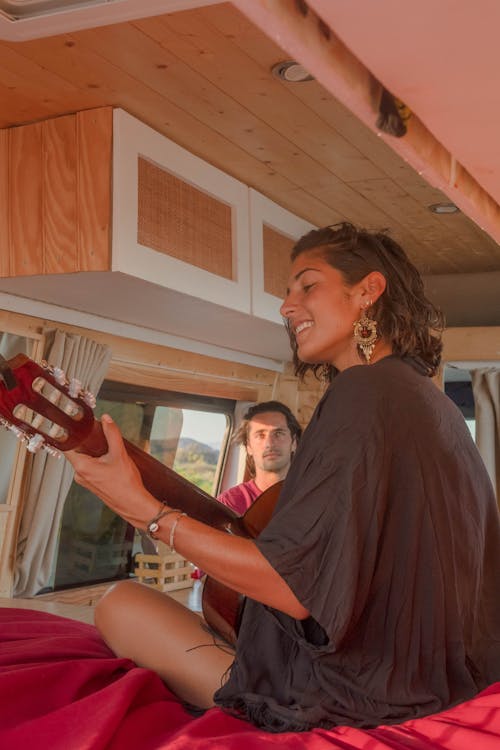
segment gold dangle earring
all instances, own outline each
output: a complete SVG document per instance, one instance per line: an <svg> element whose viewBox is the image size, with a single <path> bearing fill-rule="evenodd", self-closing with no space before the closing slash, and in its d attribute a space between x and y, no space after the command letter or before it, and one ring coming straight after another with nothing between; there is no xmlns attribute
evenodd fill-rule
<svg viewBox="0 0 500 750"><path fill-rule="evenodd" d="M378 338L377 326L377 322L368 316L367 311L371 304L370 300L362 311L360 319L353 324L354 330L354 340L356 344L362 352L362 353L368 365L374 350L375 344Z"/></svg>

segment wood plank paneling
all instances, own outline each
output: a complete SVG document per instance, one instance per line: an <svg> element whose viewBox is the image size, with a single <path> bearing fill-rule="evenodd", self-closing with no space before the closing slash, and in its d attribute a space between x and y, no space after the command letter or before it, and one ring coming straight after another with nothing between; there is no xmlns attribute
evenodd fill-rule
<svg viewBox="0 0 500 750"><path fill-rule="evenodd" d="M78 219L78 271L101 271L110 269L111 239L112 143L112 107L76 113L78 174L77 187Z"/></svg>
<svg viewBox="0 0 500 750"><path fill-rule="evenodd" d="M176 391L252 401L270 399L273 387L279 375L276 371L241 363L123 337L68 324L0 310L0 331L14 330L18 333L39 337L42 331L57 329L80 334L98 342L110 346L113 354L106 377L120 382Z"/></svg>
<svg viewBox="0 0 500 750"><path fill-rule="evenodd" d="M171 15L157 19L147 19L135 24L161 44L162 52L167 49L190 64L189 72L182 72L182 81L188 80L193 93L198 87L203 94L189 102L189 107L197 116L223 132L228 138L237 136L240 145L267 164L276 172L284 175L307 194L335 206L335 213L347 216L356 212L356 220L367 207L365 200L343 182L338 173L347 174L347 163L357 174L380 176L380 172L332 128L306 108L286 88L276 84L268 72L237 48L231 40L210 27L209 17L192 12ZM207 112L204 104L207 94L216 107L215 119L207 120ZM378 223L388 224L388 216L374 209ZM178 101L186 98L186 91L178 80ZM328 201L324 200L325 184L328 190ZM145 49L139 59L144 60L147 47L143 41ZM304 217L304 208L298 211L299 216ZM328 223L336 220L330 213ZM191 73L194 66L198 75ZM134 64L130 56L128 65Z"/></svg>
<svg viewBox="0 0 500 750"><path fill-rule="evenodd" d="M269 74L271 66L265 65L258 55L250 56L240 48L235 37L223 33L213 24L214 13L201 10L174 14L157 19L146 19L134 23L177 57L196 69L197 72L242 105L275 131L284 135L293 134L293 140L299 149L324 166L342 180L363 179L383 176L378 168L335 129L334 124L317 116L293 94L293 87L278 85ZM228 6L220 6L219 11L232 13ZM274 62L278 62L274 46ZM233 19L238 12L233 9Z"/></svg>
<svg viewBox="0 0 500 750"><path fill-rule="evenodd" d="M15 276L39 274L43 270L43 170L42 147L42 124L37 124L15 128L10 131L9 206L10 246L10 273Z"/></svg>
<svg viewBox="0 0 500 750"><path fill-rule="evenodd" d="M389 145L368 128L317 82L313 81L303 85L292 85L287 88L307 108L333 127L338 133L363 154L384 174L392 180L391 193L395 193L397 186L418 202L422 209L417 231L407 226L406 203L390 205L389 200L382 206L384 188L388 183L378 182L375 174L358 183L354 169L345 179L357 192L362 185L368 186L373 178L373 187L369 195L361 191L370 201L377 195L377 205L382 208L390 220L388 224L371 222L369 212L362 223L369 228L389 227L393 235L405 248L422 268L430 268L435 274L434 257L437 265L449 262L448 271L457 271L456 261L457 256L474 266L476 270L498 267L499 246L476 225L462 214L436 216L426 210L429 205L448 200L442 193L431 185L391 149ZM277 48L273 41L262 34L250 20L240 15L235 7L225 3L202 10L207 21L268 70L278 61ZM323 219L319 205L317 225L330 223ZM316 207L311 207L310 215L316 215ZM290 207L287 196L282 204Z"/></svg>
<svg viewBox="0 0 500 750"><path fill-rule="evenodd" d="M231 3L221 4L21 43L0 42L0 126L20 124L98 106L119 106L180 145L314 224L323 225L345 219L376 229L387 227L425 272L485 271L500 268L500 247L464 216L433 216L426 207L445 198L316 81L292 85L276 80L269 71L273 64L290 56L243 16Z"/></svg>
<svg viewBox="0 0 500 750"><path fill-rule="evenodd" d="M98 104L119 106L198 156L202 157L241 180L257 185L270 178L277 189L281 187L290 188L292 184L265 164L247 154L237 143L227 139L198 120L188 108L182 108L176 100L175 91L169 92L167 87L161 94L152 88L149 80L154 74L162 76L169 65L155 55L153 59L143 61L149 72L146 83L135 78L119 67L119 61L113 58L121 54L121 50L117 44L114 50L107 50L108 59L102 55L111 42L107 37L100 41L96 36L76 34L15 44L15 49L36 65L61 79L64 86L69 83L77 87L82 93L82 103L86 106L89 90L93 97L91 106ZM64 96L59 89L56 95ZM0 108L0 125L3 113Z"/></svg>
<svg viewBox="0 0 500 750"><path fill-rule="evenodd" d="M76 121L74 115L47 120L43 125L43 173L44 211L43 215L44 243L44 273L70 273L78 270L77 237L77 190Z"/></svg>
<svg viewBox="0 0 500 750"><path fill-rule="evenodd" d="M294 242L293 240L265 224L263 224L263 250L264 272L264 291L281 299L285 298L288 279L290 260L290 255Z"/></svg>
<svg viewBox="0 0 500 750"><path fill-rule="evenodd" d="M111 229L112 108L102 108L1 131L0 154L2 161L0 172L0 197L4 196L0 213L3 229L1 244L0 276L10 276L65 273L94 270L109 270Z"/></svg>
<svg viewBox="0 0 500 750"><path fill-rule="evenodd" d="M245 102L246 83L231 85L229 95L220 88L227 83L216 72L209 81L204 66L205 58L208 66L213 53L198 48L206 39L197 42L198 36L209 28L203 23L185 34L191 41L191 65L185 64L172 54L170 47L181 54L182 44L176 31L168 27L186 13L135 22L81 32L81 38L84 44L130 74L169 98L173 96L177 105L194 114L196 118L264 163L273 172L283 176L296 187L300 187L306 196L298 215L304 218L308 195L331 207L327 223L347 217L362 223L367 211L371 213L370 225L388 226L390 219L386 214L368 203L360 194L353 190L323 164L324 148L311 146L316 139L315 127L325 124L318 118L310 128L312 135L307 131L303 106L267 74L268 83L263 83L264 73L261 67L258 72L258 86L267 86L267 93L257 117L253 112L258 93L252 102ZM228 72L232 69L245 73L250 61L240 64L235 47L219 34L219 54L224 57ZM275 114L271 124L263 119L273 100L281 92L285 99L279 112L274 108ZM298 117L302 122L302 141L306 138L314 157L304 150L304 144L297 145L297 129L294 124ZM364 174L381 174L365 160ZM356 151L343 139L344 148L350 155ZM353 164L361 163L361 155L357 152L357 159L351 158ZM326 147L333 154L335 150L329 143ZM134 25L145 33L134 32ZM199 73L192 69L197 66L201 67ZM275 198L283 205L282 196ZM213 154L207 157L213 164ZM262 192L270 194L267 188Z"/></svg>
<svg viewBox="0 0 500 750"><path fill-rule="evenodd" d="M318 169L325 177L331 174L273 128L271 128L252 112L183 62L173 57L167 47L150 38L132 25L119 24L115 26L81 32L82 43L104 58L108 65L117 65L130 76L172 100L184 110L190 112L201 122L230 141L237 144L252 156L297 185L314 180ZM161 19L155 19L155 29L159 24Z"/></svg>
<svg viewBox="0 0 500 750"><path fill-rule="evenodd" d="M102 101L91 86L83 90L51 70L22 54L23 44L15 43L1 45L0 85L7 87L9 91L15 93L19 101L31 102L30 106L37 110L28 120L38 120L76 111L100 106ZM0 118L3 127L12 125L17 123L10 119L14 113L7 107L1 107L0 112Z"/></svg>
<svg viewBox="0 0 500 750"><path fill-rule="evenodd" d="M0 123L2 127L11 127L29 123L49 116L50 112L39 101L28 96L25 92L19 91L17 87L12 87L0 84ZM0 52L0 70L1 68L1 50Z"/></svg>
<svg viewBox="0 0 500 750"><path fill-rule="evenodd" d="M500 326L448 328L443 332L443 362L452 361L500 361Z"/></svg>
<svg viewBox="0 0 500 750"><path fill-rule="evenodd" d="M9 236L9 156L9 130L0 130L0 277L8 276L10 271Z"/></svg>

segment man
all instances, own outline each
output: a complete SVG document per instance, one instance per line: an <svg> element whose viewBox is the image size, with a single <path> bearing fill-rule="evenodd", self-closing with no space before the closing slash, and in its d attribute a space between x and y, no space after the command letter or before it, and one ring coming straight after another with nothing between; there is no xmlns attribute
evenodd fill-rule
<svg viewBox="0 0 500 750"><path fill-rule="evenodd" d="M218 495L217 500L229 507L239 515L243 515L258 497L272 485L285 478L302 432L302 428L289 408L279 401L269 401L256 404L247 410L233 439L235 443L246 447L246 468L250 479L232 487ZM204 572L196 567L191 576L195 579L203 578Z"/></svg>
<svg viewBox="0 0 500 750"><path fill-rule="evenodd" d="M250 479L220 494L217 499L240 515L244 513L263 492L286 476L302 430L296 418L287 406L277 401L270 401L256 404L248 409L235 435L234 442L245 446L247 469Z"/></svg>

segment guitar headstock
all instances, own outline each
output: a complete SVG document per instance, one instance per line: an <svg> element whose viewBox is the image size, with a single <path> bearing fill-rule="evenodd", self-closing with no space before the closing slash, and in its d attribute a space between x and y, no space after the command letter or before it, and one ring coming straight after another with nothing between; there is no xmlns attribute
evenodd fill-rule
<svg viewBox="0 0 500 750"><path fill-rule="evenodd" d="M91 393L82 389L81 383L75 379L68 381L62 369L52 367L45 362L39 365L21 353L10 360L1 359L0 368L0 423L25 442L32 453L42 448L53 454L78 447L92 431L94 424L93 408L95 404L95 398Z"/></svg>

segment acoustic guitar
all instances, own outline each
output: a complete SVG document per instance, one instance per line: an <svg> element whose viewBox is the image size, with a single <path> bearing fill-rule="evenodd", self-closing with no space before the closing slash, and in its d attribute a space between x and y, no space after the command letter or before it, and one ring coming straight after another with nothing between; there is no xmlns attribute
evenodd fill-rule
<svg viewBox="0 0 500 750"><path fill-rule="evenodd" d="M0 355L0 423L25 443L28 450L35 453L42 449L56 455L72 449L94 457L100 456L107 452L107 445L101 424L93 415L95 399L90 392L83 390L77 379L67 380L63 371L44 362L39 365L22 353L8 360ZM273 512L282 484L278 483L263 493L241 518L229 508L130 442L124 441L127 452L138 468L145 487L157 499L181 510L193 518L220 530L248 538L255 538L267 524ZM203 613L207 623L231 644L236 641L243 600L242 596L209 577L205 582L202 598Z"/></svg>

